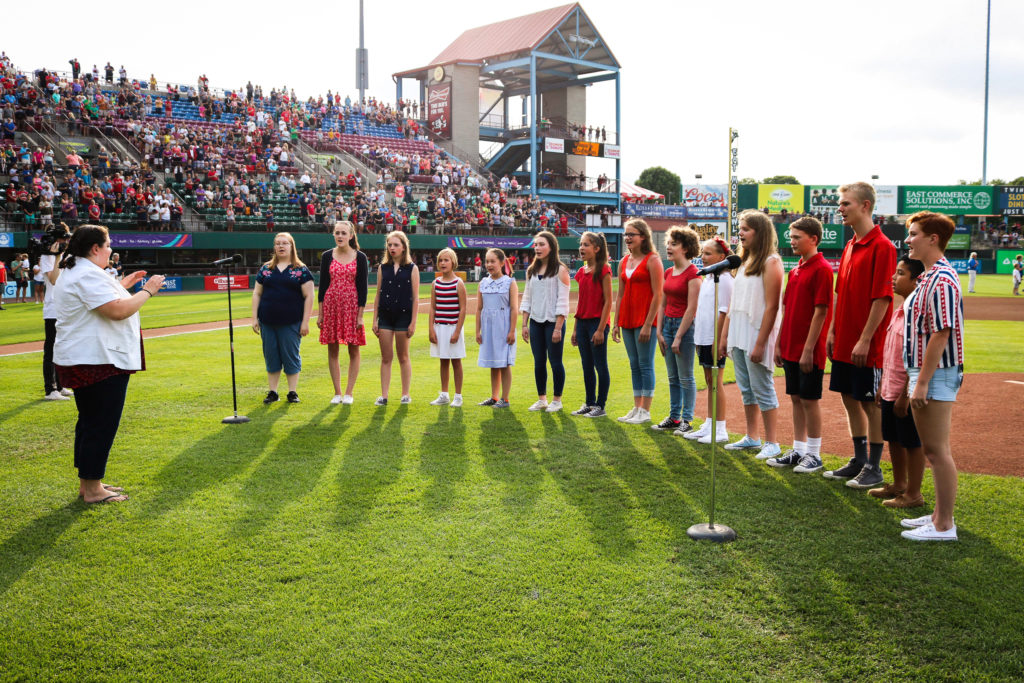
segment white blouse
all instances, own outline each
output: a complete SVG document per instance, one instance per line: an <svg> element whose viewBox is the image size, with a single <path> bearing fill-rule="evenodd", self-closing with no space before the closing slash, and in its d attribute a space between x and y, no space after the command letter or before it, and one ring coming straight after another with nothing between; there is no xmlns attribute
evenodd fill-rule
<svg viewBox="0 0 1024 683"><path fill-rule="evenodd" d="M534 275L529 277L526 284L525 291L520 304L520 312L529 313L531 319L537 322L555 322L558 315L568 318L570 285L561 281L561 267L554 275L541 277Z"/></svg>
<svg viewBox="0 0 1024 683"><path fill-rule="evenodd" d="M766 306L766 300L763 274L755 276L747 276L742 265L737 271L733 289L729 314L729 325L727 345L729 349L737 348L748 353L752 351L756 344ZM781 323L781 315L776 315L773 328L767 340L761 364L770 370L774 370L774 351ZM779 258L779 254L771 254L766 263ZM781 287L779 297L781 306Z"/></svg>

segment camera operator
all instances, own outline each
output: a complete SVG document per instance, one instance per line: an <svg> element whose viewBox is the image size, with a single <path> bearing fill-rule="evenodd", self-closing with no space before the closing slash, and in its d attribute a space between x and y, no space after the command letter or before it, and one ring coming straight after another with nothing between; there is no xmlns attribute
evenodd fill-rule
<svg viewBox="0 0 1024 683"><path fill-rule="evenodd" d="M45 334L43 362L44 392L44 400L59 401L68 400L72 394L71 390L62 387L56 374L53 363L53 351L56 334L56 310L53 299L53 290L59 274L58 262L70 239L71 235L66 226L62 224L49 228L35 247L42 252L38 258L38 267L43 280L41 284L45 289L43 300L43 318Z"/></svg>
<svg viewBox="0 0 1024 683"><path fill-rule="evenodd" d="M134 295L126 291L146 276L145 271L136 271L119 281L103 271L112 255L107 228L94 225L82 225L72 235L60 264L63 270L55 285L54 298L57 319L54 361L61 383L75 390L74 396L78 412L74 441L74 463L80 479L79 494L86 503L116 502L128 499L121 488L104 484L102 480L111 448L119 426L130 375L145 368L140 322L138 311L161 287L165 277L156 274Z"/></svg>

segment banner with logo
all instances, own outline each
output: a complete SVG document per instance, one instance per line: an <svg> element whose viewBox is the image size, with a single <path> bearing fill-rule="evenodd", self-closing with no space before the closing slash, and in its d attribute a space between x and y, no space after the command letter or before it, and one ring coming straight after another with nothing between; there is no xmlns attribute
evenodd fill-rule
<svg viewBox="0 0 1024 683"><path fill-rule="evenodd" d="M527 249L532 247L535 238L531 237L494 237L484 236L482 237L449 237L449 247L455 249L475 248L480 249L496 248L505 249Z"/></svg>
<svg viewBox="0 0 1024 683"><path fill-rule="evenodd" d="M452 136L451 118L452 98L452 82L431 84L428 88L427 119L430 130L441 139L450 140Z"/></svg>
<svg viewBox="0 0 1024 683"><path fill-rule="evenodd" d="M822 223L837 223L841 222L838 212L839 200L839 194L838 185L809 185L808 190L808 212L814 214L821 214Z"/></svg>
<svg viewBox="0 0 1024 683"><path fill-rule="evenodd" d="M698 234L702 242L715 236L725 238L727 223L726 219L719 221L695 221L689 222L687 227L694 229Z"/></svg>
<svg viewBox="0 0 1024 683"><path fill-rule="evenodd" d="M962 274L968 274L968 259L947 259L951 266L955 269L957 273Z"/></svg>
<svg viewBox="0 0 1024 683"><path fill-rule="evenodd" d="M160 288L161 291L182 291L182 278L175 276L165 278L165 279ZM149 278L148 277L142 279L138 284L135 289L136 292L143 287L148 282Z"/></svg>
<svg viewBox="0 0 1024 683"><path fill-rule="evenodd" d="M727 193L729 187L725 184L691 185L682 184L681 189L681 204L688 207L727 207L728 203Z"/></svg>
<svg viewBox="0 0 1024 683"><path fill-rule="evenodd" d="M205 276L204 281L204 289L212 291L226 291L228 288L228 279L230 276L230 289L250 289L249 281L250 279L248 275L219 275L217 276Z"/></svg>
<svg viewBox="0 0 1024 683"><path fill-rule="evenodd" d="M554 153L564 153L565 149L564 139L546 137L544 140L544 151Z"/></svg>
<svg viewBox="0 0 1024 683"><path fill-rule="evenodd" d="M875 185L876 200L874 209L874 213L880 215L897 215L899 212L899 186L895 185Z"/></svg>
<svg viewBox="0 0 1024 683"><path fill-rule="evenodd" d="M845 235L844 226L835 224L824 224L822 227L822 239L818 246L819 250L840 250L844 248L846 240L844 238ZM780 224L776 226L780 252L790 248L789 224Z"/></svg>
<svg viewBox="0 0 1024 683"><path fill-rule="evenodd" d="M802 213L804 209L804 186L800 185L764 184L758 184L758 209L767 209L770 214L778 214L785 210L790 213Z"/></svg>
<svg viewBox="0 0 1024 683"><path fill-rule="evenodd" d="M968 226L956 226L954 234L951 237L947 245L947 249L959 250L962 249L970 249L971 235L971 228Z"/></svg>
<svg viewBox="0 0 1024 683"><path fill-rule="evenodd" d="M1019 250L998 250L996 256L996 274L1012 274L1013 270L1013 263L1018 254L1024 254L1024 249Z"/></svg>
<svg viewBox="0 0 1024 683"><path fill-rule="evenodd" d="M0 232L0 248L14 247L14 234L9 232Z"/></svg>
<svg viewBox="0 0 1024 683"><path fill-rule="evenodd" d="M902 208L900 213L910 214L919 211L930 211L954 215L990 215L994 210L994 195L992 186L959 186L902 186Z"/></svg>
<svg viewBox="0 0 1024 683"><path fill-rule="evenodd" d="M110 232L111 249L140 248L189 248L193 247L192 235L185 233L126 233ZM33 233L33 237L37 239L41 237L43 233Z"/></svg>
<svg viewBox="0 0 1024 683"><path fill-rule="evenodd" d="M12 299L17 296L17 282L10 280L3 284L3 295L5 299ZM22 290L25 292L25 296L32 297L33 295L33 287L35 286L35 282L30 279L29 281L27 290Z"/></svg>
<svg viewBox="0 0 1024 683"><path fill-rule="evenodd" d="M1024 186L1000 186L997 190L997 208L998 212L1005 216L1024 216Z"/></svg>
<svg viewBox="0 0 1024 683"><path fill-rule="evenodd" d="M798 265L800 260L799 257L783 256L782 259L785 271L789 271L793 269ZM825 260L831 267L834 273L838 272L840 262L840 258L827 258L826 256Z"/></svg>
<svg viewBox="0 0 1024 683"><path fill-rule="evenodd" d="M603 144L603 158L617 159L621 159L621 149L619 145Z"/></svg>
<svg viewBox="0 0 1024 683"><path fill-rule="evenodd" d="M655 218L685 220L688 218L687 207L675 205L649 204L629 202L623 203L623 212L628 216L633 216L647 218Z"/></svg>

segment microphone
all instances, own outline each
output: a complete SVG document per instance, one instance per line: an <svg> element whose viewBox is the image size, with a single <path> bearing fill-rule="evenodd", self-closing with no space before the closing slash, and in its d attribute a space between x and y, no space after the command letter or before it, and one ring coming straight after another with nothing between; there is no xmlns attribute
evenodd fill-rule
<svg viewBox="0 0 1024 683"><path fill-rule="evenodd" d="M725 260L703 268L698 271L698 275L700 276L719 273L724 270L732 270L737 268L741 265L742 260L738 255L730 254Z"/></svg>
<svg viewBox="0 0 1024 683"><path fill-rule="evenodd" d="M215 261L210 265L217 266L224 265L230 263L240 263L242 260L242 255L238 254L232 255L234 256L223 258Z"/></svg>

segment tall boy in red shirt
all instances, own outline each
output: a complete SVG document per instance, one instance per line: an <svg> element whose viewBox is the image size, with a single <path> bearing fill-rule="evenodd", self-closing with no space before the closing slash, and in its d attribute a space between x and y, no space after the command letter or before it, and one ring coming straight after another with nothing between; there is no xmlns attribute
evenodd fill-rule
<svg viewBox="0 0 1024 683"><path fill-rule="evenodd" d="M820 457L822 422L820 408L826 353L826 336L832 313L833 272L831 267L818 250L822 235L822 224L813 217L803 217L789 226L790 245L801 261L789 273L783 301L782 322L775 360L777 366L784 367L786 390L793 404L794 447L779 457L766 459L767 464L774 467L796 466L794 471L804 473L816 472L822 468Z"/></svg>
<svg viewBox="0 0 1024 683"><path fill-rule="evenodd" d="M897 256L895 247L872 221L875 193L871 184L859 182L840 187L840 212L844 224L853 228L854 236L844 249L836 279L834 313L827 340L827 349L832 361L830 390L841 393L853 442L854 454L847 464L838 469L824 472L824 478L836 480L853 478L857 488L869 488L884 483L878 465L884 448L880 412L874 401L880 382L887 323L891 314L893 293L891 274L895 271Z"/></svg>

